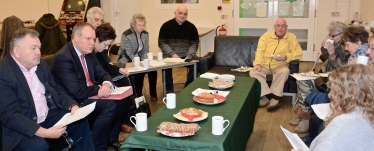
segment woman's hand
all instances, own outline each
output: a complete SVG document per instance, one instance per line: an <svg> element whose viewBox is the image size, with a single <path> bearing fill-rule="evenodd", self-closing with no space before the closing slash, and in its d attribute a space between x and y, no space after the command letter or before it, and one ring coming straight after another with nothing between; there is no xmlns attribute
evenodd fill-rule
<svg viewBox="0 0 374 151"><path fill-rule="evenodd" d="M336 53L335 52L335 50L334 45L329 42L326 43L326 48L328 51L329 55Z"/></svg>
<svg viewBox="0 0 374 151"><path fill-rule="evenodd" d="M353 65L351 64L357 64L357 62L358 58L354 58L349 64Z"/></svg>
<svg viewBox="0 0 374 151"><path fill-rule="evenodd" d="M119 71L120 73L126 76L130 75L129 74L128 70L124 68L120 68Z"/></svg>

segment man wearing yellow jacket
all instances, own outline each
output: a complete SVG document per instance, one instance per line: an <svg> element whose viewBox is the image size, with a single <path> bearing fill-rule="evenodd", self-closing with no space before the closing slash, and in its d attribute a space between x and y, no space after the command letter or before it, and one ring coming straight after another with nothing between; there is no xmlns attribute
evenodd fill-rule
<svg viewBox="0 0 374 151"><path fill-rule="evenodd" d="M302 54L302 50L297 39L295 35L287 31L288 26L285 19L279 17L274 25L274 31L267 32L262 35L259 40L257 49L255 59L253 63L254 66L250 73L250 76L258 79L261 84L261 99L259 105L260 107L264 107L267 105L267 111L277 108L280 104L278 100L274 99L274 95L275 96L281 97L283 93L284 82L288 79L289 73L288 63L292 60L301 59ZM273 75L273 80L271 85L269 89L269 87L266 82L266 75Z"/></svg>

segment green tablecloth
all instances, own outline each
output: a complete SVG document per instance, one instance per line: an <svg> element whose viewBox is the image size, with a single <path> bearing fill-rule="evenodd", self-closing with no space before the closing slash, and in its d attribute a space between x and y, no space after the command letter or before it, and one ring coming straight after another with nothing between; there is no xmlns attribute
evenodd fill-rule
<svg viewBox="0 0 374 151"><path fill-rule="evenodd" d="M233 87L226 90L231 92L227 97L224 103L213 105L206 105L197 103L192 100L193 96L191 92L198 88L206 89L210 89L208 86L209 79L198 78L176 96L177 104L175 109L168 109L164 106L148 119L148 130L144 132L133 131L127 138L121 147L120 151L131 150L131 148L142 148L156 150L210 150L214 151L223 150L231 151L236 150L240 151L245 150L248 139L253 130L254 123L259 101L261 88L260 84L256 79L248 77L236 77L235 83ZM193 136L178 138L165 136L156 132L158 125L164 121L182 123L183 121L176 120L172 115L179 112L179 110L188 107L194 107L200 109L209 113L208 118L202 121L196 122L200 125L201 129ZM230 125L221 136L212 135L211 129L212 125L211 117L216 115L222 116L230 121Z"/></svg>

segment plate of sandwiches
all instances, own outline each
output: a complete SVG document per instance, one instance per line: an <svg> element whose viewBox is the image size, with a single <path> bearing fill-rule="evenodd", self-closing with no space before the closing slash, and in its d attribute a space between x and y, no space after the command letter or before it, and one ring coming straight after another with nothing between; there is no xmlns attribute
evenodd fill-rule
<svg viewBox="0 0 374 151"><path fill-rule="evenodd" d="M200 128L200 126L199 125L195 123L191 123L187 124L183 123L163 122L158 126L157 132L162 134L166 136L173 137L182 137L193 136Z"/></svg>
<svg viewBox="0 0 374 151"><path fill-rule="evenodd" d="M193 100L196 102L207 105L213 105L222 103L226 100L225 96L224 96L217 94L212 94L207 92L203 92L199 94L198 95L193 97Z"/></svg>
<svg viewBox="0 0 374 151"><path fill-rule="evenodd" d="M213 79L212 82L209 82L209 87L216 89L221 90L225 89L230 88L234 85L234 82L232 81L224 81L220 79Z"/></svg>
<svg viewBox="0 0 374 151"><path fill-rule="evenodd" d="M187 122L196 122L201 121L207 118L208 117L208 113L199 109L198 109L191 107L189 108L181 109L179 112L173 115L176 119Z"/></svg>

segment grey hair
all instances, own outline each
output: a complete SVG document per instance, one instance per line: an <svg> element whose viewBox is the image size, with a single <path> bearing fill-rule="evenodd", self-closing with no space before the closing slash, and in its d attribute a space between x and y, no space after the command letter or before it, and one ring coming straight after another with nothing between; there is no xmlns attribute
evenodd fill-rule
<svg viewBox="0 0 374 151"><path fill-rule="evenodd" d="M78 34L76 35L80 36L82 35L82 29L87 26L94 30L96 29L90 24L85 22L82 22L77 24L73 27L72 34L74 38L74 34Z"/></svg>
<svg viewBox="0 0 374 151"><path fill-rule="evenodd" d="M146 19L144 15L140 13L135 13L132 17L132 19L130 21L130 27L135 26L136 22L138 21L139 22L144 21L144 24L146 24Z"/></svg>
<svg viewBox="0 0 374 151"><path fill-rule="evenodd" d="M334 21L330 22L330 23L327 28L329 33L333 32L334 31L338 31L336 32L341 33L345 30L344 29L348 27L345 23L338 21Z"/></svg>
<svg viewBox="0 0 374 151"><path fill-rule="evenodd" d="M104 16L104 12L101 8L97 7L93 7L88 10L86 15L87 19L93 19L94 12L95 13L96 13L100 14Z"/></svg>
<svg viewBox="0 0 374 151"><path fill-rule="evenodd" d="M20 40L21 40L27 36L25 35L29 35L33 38L37 38L39 37L39 33L36 30L27 28L22 28L17 30L13 33L10 43L10 53L13 53L13 48L16 47Z"/></svg>

